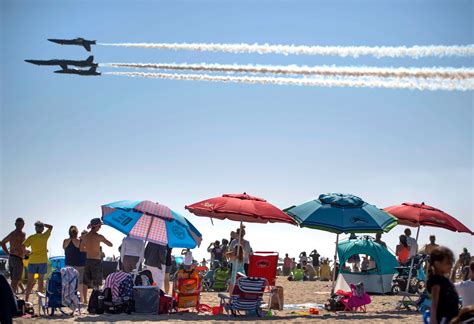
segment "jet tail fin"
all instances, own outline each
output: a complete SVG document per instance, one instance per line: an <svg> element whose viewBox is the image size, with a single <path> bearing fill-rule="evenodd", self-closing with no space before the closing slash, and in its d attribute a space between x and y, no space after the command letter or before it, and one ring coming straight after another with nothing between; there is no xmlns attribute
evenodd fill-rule
<svg viewBox="0 0 474 324"><path fill-rule="evenodd" d="M85 42L84 41L83 45L85 49L89 52L91 51L91 47L89 43Z"/></svg>
<svg viewBox="0 0 474 324"><path fill-rule="evenodd" d="M90 55L86 61L88 63L92 64L94 59L94 56L91 55L91 57Z"/></svg>
<svg viewBox="0 0 474 324"><path fill-rule="evenodd" d="M97 67L96 66L92 66L89 70L89 72L91 72L95 73L97 69Z"/></svg>

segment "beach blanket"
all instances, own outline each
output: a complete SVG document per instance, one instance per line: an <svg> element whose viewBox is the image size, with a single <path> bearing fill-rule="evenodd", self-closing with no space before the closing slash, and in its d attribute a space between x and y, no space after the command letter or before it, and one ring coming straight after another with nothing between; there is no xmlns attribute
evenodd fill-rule
<svg viewBox="0 0 474 324"><path fill-rule="evenodd" d="M62 304L67 307L74 311L75 309L79 308L79 299L77 294L78 280L79 275L77 270L72 267L65 267L60 270L61 274L62 288Z"/></svg>
<svg viewBox="0 0 474 324"><path fill-rule="evenodd" d="M304 310L312 308L324 309L324 305L323 304L311 303L306 303L302 304L286 304L283 306L283 310ZM262 307L265 307L265 305L262 305Z"/></svg>

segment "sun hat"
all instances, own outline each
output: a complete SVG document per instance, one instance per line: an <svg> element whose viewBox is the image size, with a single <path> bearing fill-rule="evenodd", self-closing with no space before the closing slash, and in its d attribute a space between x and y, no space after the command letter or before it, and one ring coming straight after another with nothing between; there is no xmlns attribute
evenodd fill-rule
<svg viewBox="0 0 474 324"><path fill-rule="evenodd" d="M100 218L94 218L92 219L91 220L89 226L88 224L88 229L93 228L99 226L103 224Z"/></svg>

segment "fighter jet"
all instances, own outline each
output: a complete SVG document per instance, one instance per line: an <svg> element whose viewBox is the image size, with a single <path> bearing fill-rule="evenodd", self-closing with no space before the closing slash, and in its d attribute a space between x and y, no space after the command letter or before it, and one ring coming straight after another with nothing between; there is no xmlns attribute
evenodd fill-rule
<svg viewBox="0 0 474 324"><path fill-rule="evenodd" d="M68 74L75 74L83 76L97 76L101 75L101 73L96 71L97 69L98 68L94 66L89 69L90 70L72 69L67 68L65 69L55 71L55 73Z"/></svg>
<svg viewBox="0 0 474 324"><path fill-rule="evenodd" d="M97 63L93 63L94 57L95 56L89 56L87 60L69 60L63 59L41 60L25 60L26 62L37 65L47 65L45 66L57 65L61 66L62 69L66 69L70 65L81 67L97 67L98 65Z"/></svg>
<svg viewBox="0 0 474 324"><path fill-rule="evenodd" d="M86 50L90 52L91 50L91 45L95 45L97 41L93 40L87 40L83 38L78 38L69 40L63 39L47 39L50 41L58 44L65 45L76 45L83 46Z"/></svg>

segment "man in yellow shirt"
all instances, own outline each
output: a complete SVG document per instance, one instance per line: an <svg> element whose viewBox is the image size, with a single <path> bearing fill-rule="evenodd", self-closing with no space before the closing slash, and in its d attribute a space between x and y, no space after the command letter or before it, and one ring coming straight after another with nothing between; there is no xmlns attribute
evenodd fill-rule
<svg viewBox="0 0 474 324"><path fill-rule="evenodd" d="M47 253L47 242L50 236L53 226L48 224L44 224L38 220L35 224L35 229L36 233L28 237L23 244L27 247L31 246L31 253L29 257L28 272L28 279L25 297L25 301L28 302L29 296L34 284L34 275L38 273L38 291L43 292L44 285L43 280L44 275L47 273L47 264L48 260ZM45 227L48 229L43 233Z"/></svg>

